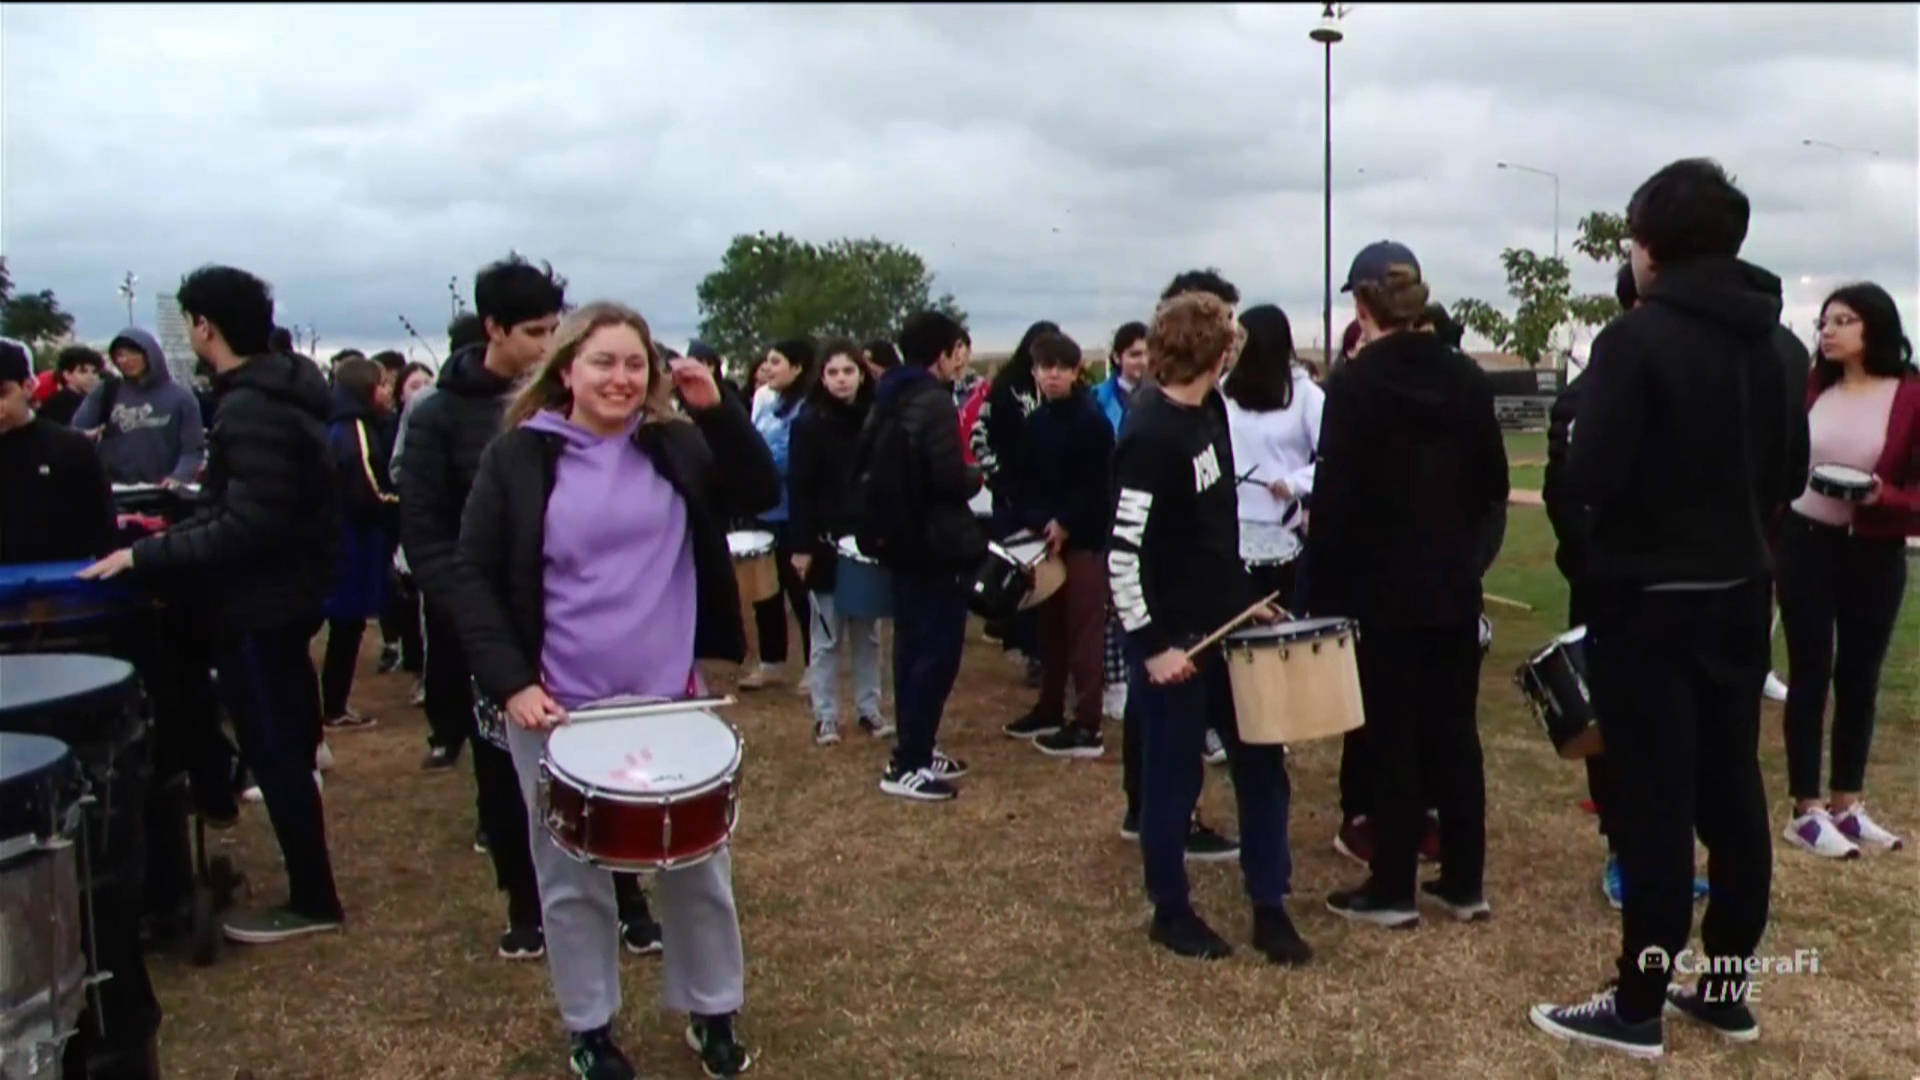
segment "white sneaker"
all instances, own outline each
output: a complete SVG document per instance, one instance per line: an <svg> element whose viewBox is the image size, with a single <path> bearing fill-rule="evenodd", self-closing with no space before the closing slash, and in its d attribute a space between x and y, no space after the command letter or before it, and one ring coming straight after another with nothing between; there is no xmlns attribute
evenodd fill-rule
<svg viewBox="0 0 1920 1080"><path fill-rule="evenodd" d="M1127 686L1123 683L1107 686L1103 692L1103 713L1109 719L1123 722L1127 698Z"/></svg>
<svg viewBox="0 0 1920 1080"><path fill-rule="evenodd" d="M1222 765L1227 759L1227 754L1219 736L1215 731L1210 728L1206 732L1204 758L1205 762L1210 765Z"/></svg>
<svg viewBox="0 0 1920 1080"><path fill-rule="evenodd" d="M322 772L329 771L334 765L334 755L327 743L323 740L316 752L315 767L317 771Z"/></svg>
<svg viewBox="0 0 1920 1080"><path fill-rule="evenodd" d="M1858 846L1841 832L1825 807L1814 807L1790 821L1782 836L1791 845L1824 858L1843 859L1859 858L1860 854Z"/></svg>
<svg viewBox="0 0 1920 1080"><path fill-rule="evenodd" d="M743 674L738 683L738 689L756 692L780 680L781 674L781 666L755 663Z"/></svg>
<svg viewBox="0 0 1920 1080"><path fill-rule="evenodd" d="M260 805L264 801L262 792L256 784L243 790L239 797L240 801L245 804ZM321 772L317 769L313 773L316 791L324 791L324 784Z"/></svg>
<svg viewBox="0 0 1920 1080"><path fill-rule="evenodd" d="M1903 846L1902 839L1879 825L1867 815L1864 803L1856 803L1833 819L1835 826L1842 835L1860 847L1889 851L1901 850Z"/></svg>
<svg viewBox="0 0 1920 1080"><path fill-rule="evenodd" d="M1763 689L1764 696L1768 699L1777 702L1784 703L1788 696L1788 686L1776 673L1769 671L1766 677Z"/></svg>
<svg viewBox="0 0 1920 1080"><path fill-rule="evenodd" d="M409 699L411 705L417 707L423 706L426 698L426 694L423 679L415 679Z"/></svg>

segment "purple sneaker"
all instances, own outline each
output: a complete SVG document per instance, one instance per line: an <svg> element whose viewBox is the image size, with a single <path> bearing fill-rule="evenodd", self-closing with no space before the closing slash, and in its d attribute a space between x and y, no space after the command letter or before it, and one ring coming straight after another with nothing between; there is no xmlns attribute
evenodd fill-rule
<svg viewBox="0 0 1920 1080"><path fill-rule="evenodd" d="M1860 847L1891 851L1900 850L1903 846L1902 839L1879 825L1867 815L1864 803L1856 803L1831 819L1841 834Z"/></svg>

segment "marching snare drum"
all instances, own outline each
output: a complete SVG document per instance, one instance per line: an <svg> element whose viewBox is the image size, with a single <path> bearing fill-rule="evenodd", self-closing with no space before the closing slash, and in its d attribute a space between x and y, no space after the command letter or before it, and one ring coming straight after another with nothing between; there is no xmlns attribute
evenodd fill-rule
<svg viewBox="0 0 1920 1080"><path fill-rule="evenodd" d="M1279 566L1295 561L1302 549L1302 543L1297 533L1281 523L1240 520L1239 525L1239 548L1242 561L1250 568Z"/></svg>
<svg viewBox="0 0 1920 1080"><path fill-rule="evenodd" d="M1870 496L1875 486L1873 474L1864 470L1837 463L1824 463L1812 466L1809 481L1809 488L1816 493L1844 502L1861 502Z"/></svg>
<svg viewBox="0 0 1920 1080"><path fill-rule="evenodd" d="M77 762L63 742L41 736L0 733L0 960L0 1077L58 1077L65 1040L74 1033L84 1008L87 968L81 911L77 839L83 785Z"/></svg>
<svg viewBox="0 0 1920 1080"><path fill-rule="evenodd" d="M835 571L833 598L835 613L842 617L859 620L874 620L893 617L893 596L891 573L877 561L867 556L861 551L854 536L839 538L836 546L837 564Z"/></svg>
<svg viewBox="0 0 1920 1080"><path fill-rule="evenodd" d="M969 501L969 508L975 518L982 521L990 520L992 516L992 498L990 490L983 486Z"/></svg>
<svg viewBox="0 0 1920 1080"><path fill-rule="evenodd" d="M1524 663L1517 671L1514 680L1529 702L1560 757L1573 761L1602 752L1602 743L1586 681L1587 663L1586 627L1580 627L1558 636Z"/></svg>
<svg viewBox="0 0 1920 1080"><path fill-rule="evenodd" d="M727 534L727 538L742 598L750 603L758 603L778 595L780 588L774 552L774 538L772 533L764 531L740 531Z"/></svg>
<svg viewBox="0 0 1920 1080"><path fill-rule="evenodd" d="M999 543L989 542L987 556L975 576L969 604L975 613L986 619L1005 619L1045 601L1065 583L1065 563L1048 553L1046 542L1022 531Z"/></svg>
<svg viewBox="0 0 1920 1080"><path fill-rule="evenodd" d="M649 704L597 707L606 716L585 720L586 709L548 738L537 787L540 815L556 844L575 859L612 871L635 872L676 869L700 863L728 842L736 824L743 743L734 727L714 713L671 701Z"/></svg>
<svg viewBox="0 0 1920 1080"><path fill-rule="evenodd" d="M1364 710L1357 671L1355 623L1343 618L1314 618L1249 628L1228 635L1221 644L1231 683L1238 732L1243 743L1259 745L1288 744L1341 735L1364 725Z"/></svg>

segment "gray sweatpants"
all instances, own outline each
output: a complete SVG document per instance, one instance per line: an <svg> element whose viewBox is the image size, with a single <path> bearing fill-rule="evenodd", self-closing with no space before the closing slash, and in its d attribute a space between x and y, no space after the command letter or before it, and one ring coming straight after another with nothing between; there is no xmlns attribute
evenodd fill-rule
<svg viewBox="0 0 1920 1080"><path fill-rule="evenodd" d="M609 872L575 860L556 845L540 819L536 788L546 735L508 725L510 748L530 817L529 832L544 921L550 976L564 1023L570 1032L589 1031L608 1025L620 1008L620 932L613 878ZM654 874L650 894L652 910L661 925L664 968L662 1005L669 1011L709 1015L737 1013L744 1001L744 961L741 934L732 890L730 849L724 847L711 858L695 866Z"/></svg>

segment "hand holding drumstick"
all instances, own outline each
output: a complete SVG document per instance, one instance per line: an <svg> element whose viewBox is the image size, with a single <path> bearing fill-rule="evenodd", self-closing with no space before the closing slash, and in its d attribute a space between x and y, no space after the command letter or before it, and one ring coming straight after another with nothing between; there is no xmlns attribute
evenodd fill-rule
<svg viewBox="0 0 1920 1080"><path fill-rule="evenodd" d="M1226 636L1246 621L1251 620L1270 624L1288 616L1287 612L1276 604L1279 594L1277 590L1258 601L1188 649L1171 648L1149 659L1146 664L1149 680L1157 685L1167 685L1182 682L1197 673L1192 660L1202 651Z"/></svg>

